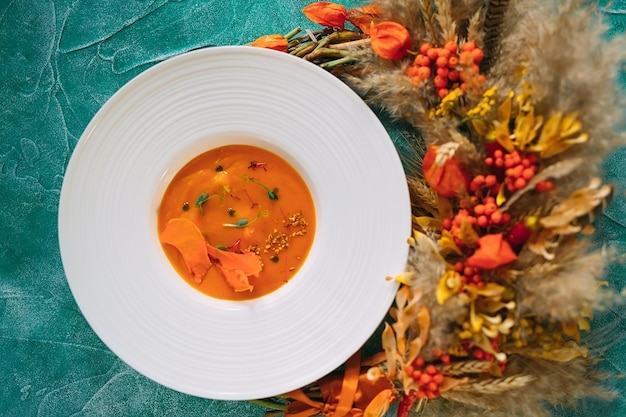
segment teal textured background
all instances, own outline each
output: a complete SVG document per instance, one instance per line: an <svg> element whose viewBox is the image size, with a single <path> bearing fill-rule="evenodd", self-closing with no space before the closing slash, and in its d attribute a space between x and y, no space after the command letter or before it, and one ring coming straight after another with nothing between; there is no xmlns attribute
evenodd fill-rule
<svg viewBox="0 0 626 417"><path fill-rule="evenodd" d="M57 210L63 175L71 154L85 126L105 101L127 81L157 62L198 47L248 43L264 33L285 33L297 26L316 28L299 12L309 0L246 1L242 0L145 0L0 0L0 353L0 416L81 416L189 416L262 416L266 409L244 402L230 402L201 399L174 392L143 377L118 359L91 330L74 302L63 272L57 240ZM626 243L626 167L626 149L619 149L606 160L606 179L618 185L615 201L598 221L597 242L623 248ZM622 307L602 313L596 318L589 340L605 355L600 367L615 373L626 373L626 323ZM577 411L555 410L555 416L626 416L626 401L622 398L612 402L585 401ZM611 33L624 33L626 21L626 0L614 1L602 11L611 26ZM612 265L607 279L620 290L626 277L624 265ZM385 123L401 151L403 138L397 125ZM623 379L609 382L622 393L626 391ZM339 1L349 7L362 4L357 1Z"/></svg>

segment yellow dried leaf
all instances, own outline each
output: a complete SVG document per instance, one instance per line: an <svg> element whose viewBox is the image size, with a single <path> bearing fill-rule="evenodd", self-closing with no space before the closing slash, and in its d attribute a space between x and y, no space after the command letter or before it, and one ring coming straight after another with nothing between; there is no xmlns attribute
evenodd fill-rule
<svg viewBox="0 0 626 417"><path fill-rule="evenodd" d="M453 236L449 230L443 230L441 237L438 242L442 252L445 253L455 253L459 255L463 254L462 252L455 242Z"/></svg>
<svg viewBox="0 0 626 417"><path fill-rule="evenodd" d="M363 417L380 417L384 415L388 410L393 396L393 391L390 389L386 389L379 392L371 401L367 406L363 413Z"/></svg>
<svg viewBox="0 0 626 417"><path fill-rule="evenodd" d="M442 222L441 219L437 219L432 217L426 216L422 216L418 217L414 217L414 222L419 226L425 231L432 230L440 230Z"/></svg>
<svg viewBox="0 0 626 417"><path fill-rule="evenodd" d="M462 285L462 281L460 275L456 271L450 270L445 273L440 279L438 284L436 296L437 302L441 305L449 298L457 294Z"/></svg>
<svg viewBox="0 0 626 417"><path fill-rule="evenodd" d="M396 339L393 330L389 324L385 322L385 327L383 331L381 339L382 341L382 346L386 356L387 368L387 374L389 378L394 378L396 374L397 369L396 364Z"/></svg>

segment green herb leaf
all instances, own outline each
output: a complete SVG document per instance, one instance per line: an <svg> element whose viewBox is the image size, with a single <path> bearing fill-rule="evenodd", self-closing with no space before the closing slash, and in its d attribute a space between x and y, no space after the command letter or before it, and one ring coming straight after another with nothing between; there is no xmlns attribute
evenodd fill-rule
<svg viewBox="0 0 626 417"><path fill-rule="evenodd" d="M278 200L278 194L277 196L278 190L277 188L272 189L274 190L269 190L268 189L267 194L270 200Z"/></svg>
<svg viewBox="0 0 626 417"><path fill-rule="evenodd" d="M203 206L207 201L211 199L216 197L221 199L223 203L224 199L222 196L216 194L212 195L209 195L208 192L204 192L199 195L195 203L195 205L200 211L201 215L204 215Z"/></svg>
<svg viewBox="0 0 626 417"><path fill-rule="evenodd" d="M203 210L203 206L209 199L209 195L206 191L205 193L201 193L198 197L195 203L195 205L200 211L201 215L205 214L204 213Z"/></svg>

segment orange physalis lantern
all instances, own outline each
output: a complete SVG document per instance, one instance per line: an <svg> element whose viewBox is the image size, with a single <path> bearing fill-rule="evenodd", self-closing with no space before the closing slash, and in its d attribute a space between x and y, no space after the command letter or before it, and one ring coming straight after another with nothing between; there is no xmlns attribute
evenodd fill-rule
<svg viewBox="0 0 626 417"><path fill-rule="evenodd" d="M441 149L442 147L435 145L429 145L423 161L422 168L425 179L429 186L435 190L440 195L444 197L451 197L459 194L468 188L470 181L470 175L460 161L454 155L450 156L443 155L447 153Z"/></svg>
<svg viewBox="0 0 626 417"><path fill-rule="evenodd" d="M491 270L515 261L517 256L505 239L501 233L496 234L489 234L479 238L477 242L480 246L466 261L467 266L478 268L486 270Z"/></svg>
<svg viewBox="0 0 626 417"><path fill-rule="evenodd" d="M330 2L316 2L311 4L310 4L302 9L307 18L314 22L324 26L343 29L345 24L347 12L345 6Z"/></svg>
<svg viewBox="0 0 626 417"><path fill-rule="evenodd" d="M376 54L383 58L393 60L401 59L405 54L411 45L411 39L408 30L400 24L390 21L384 21L377 24L371 24L370 33L372 48Z"/></svg>
<svg viewBox="0 0 626 417"><path fill-rule="evenodd" d="M370 30L372 23L376 24L381 20L380 17L382 12L379 5L375 4L353 8L347 11L347 20L362 31L364 33L368 35L370 34Z"/></svg>
<svg viewBox="0 0 626 417"><path fill-rule="evenodd" d="M283 52L287 52L288 48L288 41L283 35L277 34L270 35L265 35L258 38L253 42L252 41L251 46L264 48L271 49Z"/></svg>

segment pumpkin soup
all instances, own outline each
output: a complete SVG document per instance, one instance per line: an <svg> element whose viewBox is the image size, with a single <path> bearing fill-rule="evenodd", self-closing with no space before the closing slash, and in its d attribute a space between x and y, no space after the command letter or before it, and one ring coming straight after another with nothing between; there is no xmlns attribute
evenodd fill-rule
<svg viewBox="0 0 626 417"><path fill-rule="evenodd" d="M193 287L205 294L219 299L242 300L257 298L276 290L291 279L303 263L312 245L315 232L315 208L309 189L299 173L286 161L270 151L249 145L228 145L205 152L193 159L177 173L165 191L158 212L158 231L163 250L178 273Z"/></svg>

